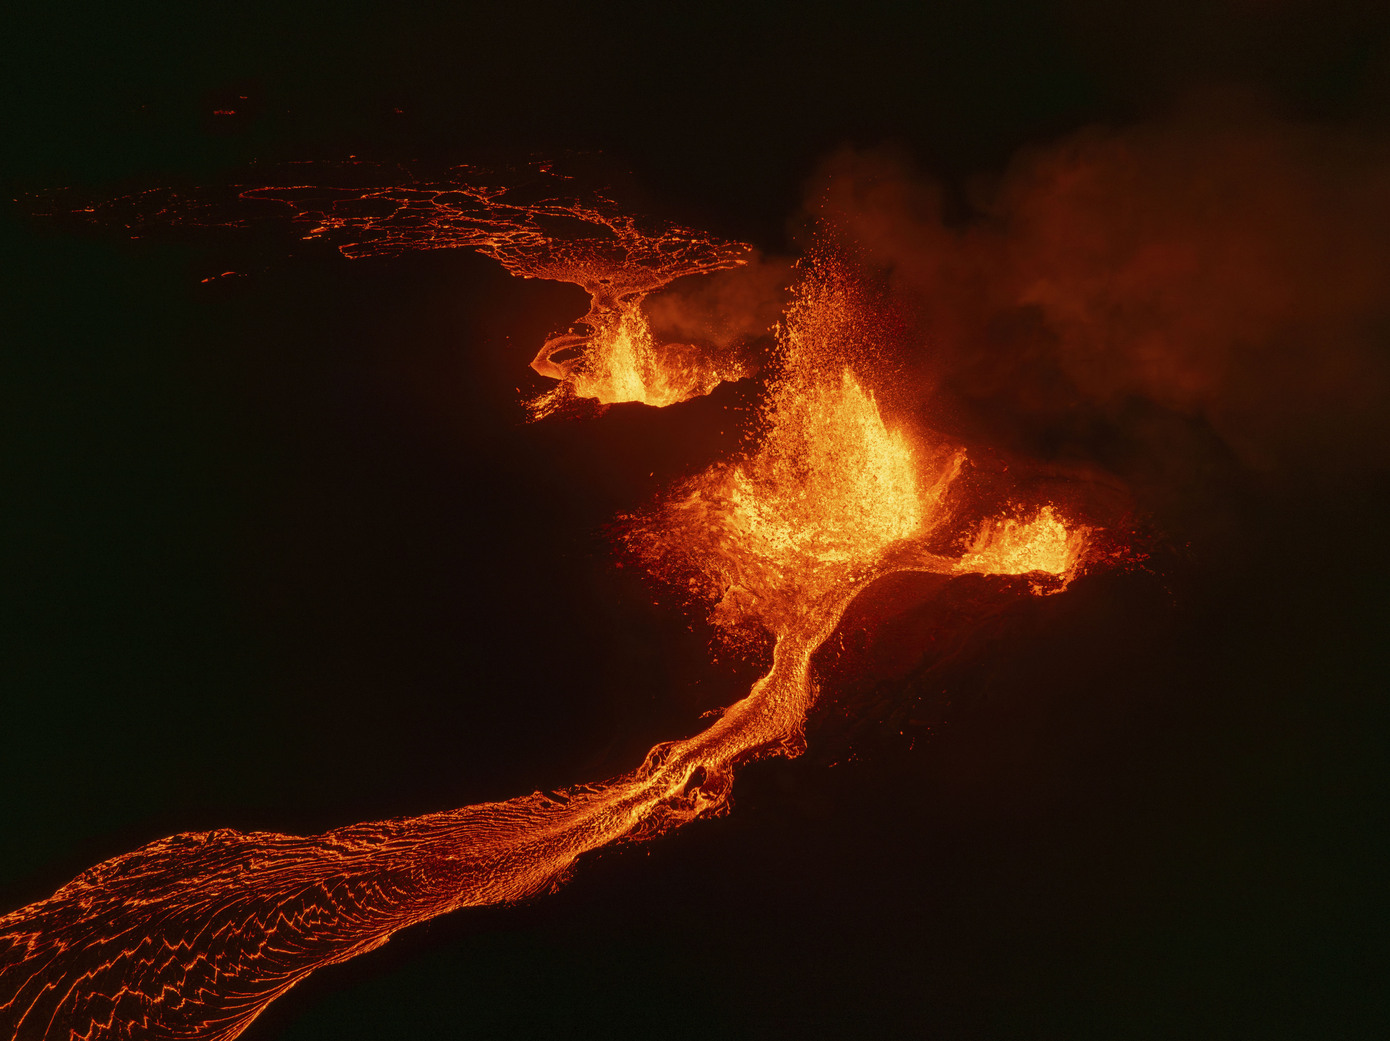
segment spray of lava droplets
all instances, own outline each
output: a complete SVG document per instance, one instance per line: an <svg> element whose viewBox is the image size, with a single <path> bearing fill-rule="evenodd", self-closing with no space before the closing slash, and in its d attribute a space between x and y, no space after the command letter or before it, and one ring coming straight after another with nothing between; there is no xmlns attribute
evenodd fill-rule
<svg viewBox="0 0 1390 1041"><path fill-rule="evenodd" d="M684 581L708 601L716 623L764 628L775 640L770 668L748 693L699 734L656 746L635 770L611 780L419 817L353 825L313 837L225 830L172 836L92 868L48 898L0 918L0 1021L24 1038L234 1038L270 1003L316 969L379 947L397 930L459 908L520 900L559 884L581 855L621 839L645 838L725 808L737 765L767 755L796 755L804 746L803 725L816 694L810 663L853 599L873 582L896 571L1029 575L1038 593L1062 589L1082 565L1089 533L1048 504L1028 518L985 523L964 554L946 555L927 548L948 517L947 495L965 457L959 449L933 448L886 423L867 380L866 332L875 317L848 274L822 257L807 264L778 336L779 374L769 389L755 440L740 458L718 462L627 523L621 539L661 577ZM681 351L665 357L642 330L639 289L669 281L670 266L638 279L629 256L603 274L592 250L581 264L563 247L549 263L533 237L521 273L584 271L587 285L626 287L611 297L591 289L605 322L588 316L594 329L614 332L620 356L641 357L641 401L679 400L686 391L650 394L652 387L690 387ZM575 395L611 371L590 363L569 369L560 385ZM688 239L678 236L667 251L657 242L651 255L691 257ZM715 250L711 271L731 259Z"/></svg>

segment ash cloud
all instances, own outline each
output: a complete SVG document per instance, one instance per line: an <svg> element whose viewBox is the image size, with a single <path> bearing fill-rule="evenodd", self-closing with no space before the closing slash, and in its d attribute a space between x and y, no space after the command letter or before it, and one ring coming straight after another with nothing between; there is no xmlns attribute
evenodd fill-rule
<svg viewBox="0 0 1390 1041"><path fill-rule="evenodd" d="M1094 459L1119 441L1141 445L1150 468L1177 470L1224 451L1236 466L1254 473L1324 475L1353 468L1385 470L1390 461L1386 393L1390 385L1390 147L1375 135L1279 119L1249 101L1207 98L1163 120L1118 130L1092 129L1017 154L1002 175L969 187L969 216L954 215L945 190L894 150L842 151L828 158L810 183L805 216L843 237L846 247L903 305L910 318L909 386L937 425L1038 457Z"/></svg>

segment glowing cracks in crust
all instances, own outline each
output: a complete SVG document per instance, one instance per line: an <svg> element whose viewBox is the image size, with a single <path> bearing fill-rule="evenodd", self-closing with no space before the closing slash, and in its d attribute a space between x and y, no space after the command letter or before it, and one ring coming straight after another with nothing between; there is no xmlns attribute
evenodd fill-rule
<svg viewBox="0 0 1390 1041"><path fill-rule="evenodd" d="M449 184L374 189L320 210L298 210L297 219L315 221L311 235L340 240L344 254L355 258L419 248L466 247L493 258L516 276L574 283L590 295L590 310L567 332L548 338L531 363L532 369L558 384L527 404L533 419L549 416L579 398L605 405L631 401L660 407L709 393L717 383L746 375L739 367L718 364L683 344L657 344L641 307L646 296L677 278L734 267L744 263L752 247L671 225L648 229L606 197L594 193L578 199L571 184L547 163L526 170L513 186L469 167L453 167ZM272 196L291 205L303 204L280 189ZM253 190L244 197L272 198L271 190Z"/></svg>
<svg viewBox="0 0 1390 1041"><path fill-rule="evenodd" d="M688 344L656 342L642 308L644 298L678 278L737 267L747 262L752 247L674 225L648 225L624 211L602 192L581 190L575 180L545 161L498 171L461 165L433 174L412 166L354 161L339 164L299 163L276 170L291 184L230 188L230 198L216 198L214 189L153 190L92 205L76 206L56 196L47 206L96 223L125 225L134 235L158 226L242 227L285 219L306 230L303 239L324 239L349 258L388 257L420 250L466 248L494 259L515 276L573 283L590 294L590 309L569 331L548 338L530 365L537 373L558 383L526 405L533 418L540 419L583 399L605 405L631 401L662 407L708 393L722 381L739 379L747 374L735 360L717 358Z"/></svg>

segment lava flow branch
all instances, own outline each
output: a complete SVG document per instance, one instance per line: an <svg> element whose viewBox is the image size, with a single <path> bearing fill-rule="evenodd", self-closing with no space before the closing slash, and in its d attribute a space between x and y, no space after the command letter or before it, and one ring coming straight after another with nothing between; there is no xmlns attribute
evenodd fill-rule
<svg viewBox="0 0 1390 1041"><path fill-rule="evenodd" d="M718 462L624 524L620 539L658 575L699 592L719 625L760 627L775 638L770 669L701 733L654 747L635 770L611 780L419 817L358 824L312 837L222 830L169 837L96 866L48 898L0 918L0 1023L22 1038L234 1038L270 1003L315 970L378 947L403 928L459 908L516 901L556 886L583 854L621 839L645 838L725 809L736 767L755 758L800 753L806 715L816 696L811 660L857 595L882 577L898 571L1029 575L1036 592L1061 590L1084 564L1090 532L1047 503L1011 519L979 523L973 540L950 551L945 525L961 526L950 494L965 453L887 424L867 383L874 373L869 333L875 317L851 276L829 259L807 261L778 335L778 355L754 440L740 457Z"/></svg>
<svg viewBox="0 0 1390 1041"><path fill-rule="evenodd" d="M513 275L575 284L589 294L590 309L567 330L547 339L530 366L557 385L526 404L534 420L589 402L602 406L633 401L661 407L707 394L718 384L749 375L735 352L656 341L642 305L647 296L677 279L745 265L753 247L673 224L647 224L625 211L601 191L579 188L574 179L542 161L499 171L461 164L432 175L405 165L352 161L343 163L300 163L269 171L284 184L189 189L157 189L97 202L81 202L61 192L31 200L37 214L123 228L135 238L169 227L240 228L288 220L306 240L327 240L348 258L389 257L418 250L467 248L496 260Z"/></svg>

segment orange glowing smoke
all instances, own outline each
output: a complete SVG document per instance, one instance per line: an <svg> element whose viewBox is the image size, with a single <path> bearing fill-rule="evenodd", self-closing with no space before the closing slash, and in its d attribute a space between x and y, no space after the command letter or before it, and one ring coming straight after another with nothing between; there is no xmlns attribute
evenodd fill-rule
<svg viewBox="0 0 1390 1041"><path fill-rule="evenodd" d="M315 969L378 947L399 929L458 908L513 901L556 885L582 854L623 838L646 837L724 808L737 765L761 756L797 753L804 745L803 724L815 696L811 662L855 596L883 576L905 570L952 574L1045 572L1064 581L1080 566L1084 536L1049 506L1027 523L1008 520L990 526L960 559L929 552L926 539L947 519L947 495L964 459L960 450L936 448L885 421L867 380L874 370L872 311L847 275L824 260L808 268L779 333L780 375L770 390L755 443L737 460L717 464L679 488L647 516L632 520L625 540L663 576L693 581L721 623L761 626L776 638L770 670L705 731L654 748L635 771L608 781L421 817L357 825L311 838L220 831L167 838L92 869L49 898L0 918L0 1022L26 1037L235 1037L273 1000ZM644 340L618 292L606 314L617 313L615 350L633 363L575 366L571 391L603 385L614 391L686 386L688 374Z"/></svg>

